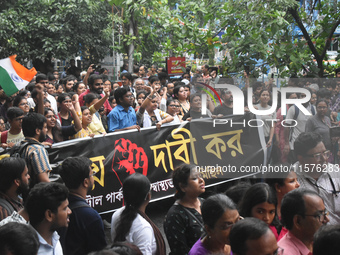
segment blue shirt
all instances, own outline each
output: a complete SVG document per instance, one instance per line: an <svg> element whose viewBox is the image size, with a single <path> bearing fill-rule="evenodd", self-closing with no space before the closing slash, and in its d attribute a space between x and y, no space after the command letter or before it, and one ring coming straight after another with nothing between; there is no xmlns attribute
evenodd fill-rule
<svg viewBox="0 0 340 255"><path fill-rule="evenodd" d="M126 128L131 126L136 125L137 121L136 115L134 109L130 106L127 112L121 105L117 105L109 114L107 117L108 121L108 132L113 132L120 129Z"/></svg>

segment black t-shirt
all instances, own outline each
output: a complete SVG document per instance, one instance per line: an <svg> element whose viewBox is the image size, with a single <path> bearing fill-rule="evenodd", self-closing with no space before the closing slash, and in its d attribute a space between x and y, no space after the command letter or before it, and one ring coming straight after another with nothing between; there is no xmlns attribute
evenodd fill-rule
<svg viewBox="0 0 340 255"><path fill-rule="evenodd" d="M233 115L233 108L228 107L224 104L217 106L214 110L214 115L222 114L223 116L232 115Z"/></svg>

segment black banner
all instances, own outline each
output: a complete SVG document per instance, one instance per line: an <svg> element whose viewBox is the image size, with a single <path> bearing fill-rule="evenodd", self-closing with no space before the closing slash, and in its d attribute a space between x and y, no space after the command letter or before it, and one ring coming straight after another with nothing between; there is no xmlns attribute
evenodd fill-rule
<svg viewBox="0 0 340 255"><path fill-rule="evenodd" d="M83 138L55 144L52 148L48 149L51 164L58 164L68 157L83 156L90 158L93 162L92 166L96 174L94 187L87 197L87 202L100 213L108 213L123 206L122 183L126 177L136 172L146 175L152 183L152 200L162 199L175 193L171 178L173 170L182 163L191 163L197 165L197 170L201 172L208 186L220 183L232 178L241 178L253 172L240 170L246 166L258 166L264 163L264 154L259 133L263 130L248 126L246 117L242 116L223 120L202 119L186 122L181 125L174 125L163 127L158 132L154 127L143 129L139 132L134 130L109 134L92 138Z"/></svg>

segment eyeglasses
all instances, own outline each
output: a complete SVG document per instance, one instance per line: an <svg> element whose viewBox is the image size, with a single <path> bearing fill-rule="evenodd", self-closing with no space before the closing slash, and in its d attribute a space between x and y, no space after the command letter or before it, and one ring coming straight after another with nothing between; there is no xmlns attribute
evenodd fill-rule
<svg viewBox="0 0 340 255"><path fill-rule="evenodd" d="M30 104L26 103L20 103L19 106L28 106Z"/></svg>
<svg viewBox="0 0 340 255"><path fill-rule="evenodd" d="M4 123L0 123L1 126L4 126L6 124Z"/></svg>
<svg viewBox="0 0 340 255"><path fill-rule="evenodd" d="M141 83L137 84L136 82L135 86L143 86L145 84L139 84Z"/></svg>
<svg viewBox="0 0 340 255"><path fill-rule="evenodd" d="M240 220L241 220L245 219L241 216L239 216L239 218L233 223L226 224L220 227L221 230L226 230L230 228Z"/></svg>
<svg viewBox="0 0 340 255"><path fill-rule="evenodd" d="M308 215L306 214L302 216L310 216L316 218L318 218L319 222L321 222L325 221L326 216L330 215L329 214L329 213L326 209L325 211L319 214L315 215Z"/></svg>
<svg viewBox="0 0 340 255"><path fill-rule="evenodd" d="M175 105L169 105L169 107L174 107L179 108L181 106Z"/></svg>
<svg viewBox="0 0 340 255"><path fill-rule="evenodd" d="M322 156L326 159L328 159L329 158L331 154L330 150L326 150L326 151L320 153L310 154L305 155L305 157L310 157L314 158L318 161L319 161L323 158L321 158Z"/></svg>
<svg viewBox="0 0 340 255"><path fill-rule="evenodd" d="M272 254L275 255L283 255L284 253L284 249L280 247Z"/></svg>
<svg viewBox="0 0 340 255"><path fill-rule="evenodd" d="M97 172L93 171L91 175L89 175L89 178L95 176Z"/></svg>

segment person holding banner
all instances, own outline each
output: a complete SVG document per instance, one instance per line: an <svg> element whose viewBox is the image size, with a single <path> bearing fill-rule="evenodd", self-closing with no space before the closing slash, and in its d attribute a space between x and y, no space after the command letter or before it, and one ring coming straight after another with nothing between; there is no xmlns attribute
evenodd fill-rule
<svg viewBox="0 0 340 255"><path fill-rule="evenodd" d="M205 183L199 172L197 172L195 165L184 164L176 168L173 173L173 184L176 189L175 197L177 200L169 210L164 221L164 230L171 250L170 255L183 255L188 253L193 245L197 242L204 232L204 225L201 213L201 207L204 201L198 197L198 196L205 192Z"/></svg>
<svg viewBox="0 0 340 255"><path fill-rule="evenodd" d="M156 92L157 91L152 88L147 86L146 89L150 91L150 93L145 99L136 114L137 116L137 120L140 126L145 127L147 127L156 126L158 130L161 128L162 124L169 123L173 121L174 117L158 109L158 99L155 94Z"/></svg>
<svg viewBox="0 0 340 255"><path fill-rule="evenodd" d="M126 178L123 184L123 194L125 203L125 207L120 208L113 214L111 222L111 237L113 242L123 242L127 241L136 245L144 255L165 255L165 244L160 231L154 223L149 218L145 213L145 210L151 198L151 183L147 177L138 173L136 173Z"/></svg>
<svg viewBox="0 0 340 255"><path fill-rule="evenodd" d="M117 106L109 113L108 118L108 132L123 131L121 130L135 129L140 130L140 126L135 124L137 124L137 120L136 116L135 111L132 107L134 101L134 97L132 93L127 89L123 87L119 87L114 92L114 96L116 100Z"/></svg>
<svg viewBox="0 0 340 255"><path fill-rule="evenodd" d="M173 94L176 100L177 99L180 103L181 107L180 110L179 115L184 116L190 109L190 104L188 101L188 96L186 91L185 90L185 84L182 82L176 82L175 87L173 91Z"/></svg>

